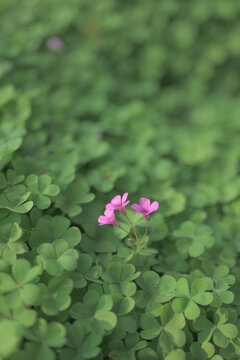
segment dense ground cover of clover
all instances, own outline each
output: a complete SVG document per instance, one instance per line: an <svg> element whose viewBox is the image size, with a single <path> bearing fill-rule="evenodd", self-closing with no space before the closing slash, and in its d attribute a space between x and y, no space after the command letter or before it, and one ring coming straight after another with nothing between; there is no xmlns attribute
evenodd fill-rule
<svg viewBox="0 0 240 360"><path fill-rule="evenodd" d="M240 356L239 314L240 296L240 148L239 144L240 124L239 78L240 64L239 26L240 4L233 0L194 1L164 0L133 1L45 0L0 1L0 255L0 359L21 360L82 360L86 359L191 360L237 360ZM98 226L97 220L113 197L128 192L133 204L142 196L159 202L159 209L150 216L147 246L137 250L129 247L118 227ZM144 217L129 209L128 215L141 231L145 225Z"/></svg>

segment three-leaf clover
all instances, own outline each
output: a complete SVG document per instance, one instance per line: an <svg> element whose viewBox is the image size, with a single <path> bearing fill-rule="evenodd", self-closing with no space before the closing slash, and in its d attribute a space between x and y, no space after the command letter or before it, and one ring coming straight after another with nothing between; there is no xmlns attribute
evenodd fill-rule
<svg viewBox="0 0 240 360"><path fill-rule="evenodd" d="M69 187L59 194L56 200L56 207L60 208L60 209L70 217L73 217L79 215L82 211L81 203L82 204L84 204L90 202L94 199L95 195L94 194L89 192L89 186L87 182L83 179L79 178L77 178Z"/></svg>
<svg viewBox="0 0 240 360"><path fill-rule="evenodd" d="M33 342L41 343L44 347L59 348L65 345L66 341L66 331L65 327L61 324L57 322L51 322L47 323L46 319L40 318L39 318L32 328L26 328L24 332L25 337L29 340Z"/></svg>
<svg viewBox="0 0 240 360"><path fill-rule="evenodd" d="M40 268L37 266L32 267L28 261L24 259L18 259L12 266L12 275L5 273L0 273L0 294L4 294L6 298L8 304L11 309L16 309L20 308L23 304L29 306L36 304L38 302L40 293L38 285L32 283L40 273Z"/></svg>
<svg viewBox="0 0 240 360"><path fill-rule="evenodd" d="M233 275L229 274L229 267L223 264L218 266L214 266L213 264L209 262L205 262L204 264L203 262L203 267L207 275L213 279L214 288L213 291L213 300L211 304L211 306L213 306L217 308L221 306L222 304L223 303L228 304L232 303L234 299L234 295L233 292L229 291L229 287L234 284L235 280L235 278Z"/></svg>
<svg viewBox="0 0 240 360"><path fill-rule="evenodd" d="M70 271L74 270L76 268L78 256L78 251L69 247L69 245L67 241L60 239L59 240L55 240L52 244L48 243L44 243L37 248L37 252L39 255L36 259L42 266L44 270L46 270L49 275L56 276L62 276L63 270Z"/></svg>
<svg viewBox="0 0 240 360"><path fill-rule="evenodd" d="M201 225L197 225L190 221L185 221L187 222L182 223L179 230L174 231L174 235L177 239L176 245L179 252L183 254L188 254L192 257L198 257L203 253L205 248L209 248L213 246L214 242L214 239L212 235L212 230L210 226L199 224Z"/></svg>
<svg viewBox="0 0 240 360"><path fill-rule="evenodd" d="M82 288L86 286L88 282L88 281L96 283L102 283L102 282L99 278L102 272L102 268L98 265L92 266L93 260L91 256L87 254L79 254L76 271L72 272L70 276L74 283L74 287L77 288Z"/></svg>
<svg viewBox="0 0 240 360"><path fill-rule="evenodd" d="M115 262L109 264L106 272L102 274L102 278L105 282L106 289L108 288L111 294L122 294L125 296L133 296L136 291L136 285L133 281L140 275L140 272L135 272L135 267L130 264L123 264Z"/></svg>
<svg viewBox="0 0 240 360"><path fill-rule="evenodd" d="M172 293L176 286L176 282L174 278L168 275L165 275L161 277L155 272L151 271L146 271L137 279L137 283L142 290L138 290L135 296L136 305L141 308L146 307L147 312L154 312L154 309L158 309L160 303L166 302L170 300L174 297L173 293Z"/></svg>
<svg viewBox="0 0 240 360"><path fill-rule="evenodd" d="M99 346L102 340L102 336L87 332L82 324L82 320L77 320L72 324L68 323L66 324L67 336L67 347L62 350L60 354L60 360L67 360L72 359L81 360L95 358L99 354L101 350Z"/></svg>
<svg viewBox="0 0 240 360"><path fill-rule="evenodd" d="M20 213L20 214L29 212L33 206L33 202L28 200L31 192L27 191L24 185L16 185L11 187L4 190L0 196L0 208L7 209L13 212Z"/></svg>
<svg viewBox="0 0 240 360"><path fill-rule="evenodd" d="M4 318L9 318L7 319L13 320L25 327L31 327L35 322L37 317L37 313L36 311L25 306L16 309L12 309L8 306L8 302L6 297L2 296L0 298L0 319L3 315Z"/></svg>
<svg viewBox="0 0 240 360"><path fill-rule="evenodd" d="M125 340L115 340L111 342L110 342L109 346L111 350L109 354L109 358L111 359L124 360L124 359L135 360L136 358L136 352L137 352L147 346L147 342L143 340L140 340L139 333L134 333L136 334L129 334L123 339Z"/></svg>
<svg viewBox="0 0 240 360"><path fill-rule="evenodd" d="M20 183L24 180L25 176L21 174L20 174L15 171L11 169L8 169L5 177L5 174L1 172L0 175L0 189L2 189L11 186L16 185Z"/></svg>
<svg viewBox="0 0 240 360"><path fill-rule="evenodd" d="M115 314L111 310L113 306L113 301L111 295L104 295L100 296L97 291L89 290L84 297L84 303L75 303L70 310L72 318L77 319L77 320L81 319L85 328L90 331L94 334L100 336L104 335L104 332L108 330L112 330L115 326L117 322L117 318Z"/></svg>
<svg viewBox="0 0 240 360"><path fill-rule="evenodd" d="M34 174L32 174L28 176L26 180L26 184L31 193L30 198L36 206L40 209L46 209L50 206L51 202L52 201L48 198L54 196L55 196L59 193L59 189L60 190L58 186L54 184L52 184L52 179L50 175L46 174L45 174L38 176Z"/></svg>
<svg viewBox="0 0 240 360"><path fill-rule="evenodd" d="M41 307L43 312L48 315L55 315L69 307L71 303L71 299L70 294L73 288L73 281L70 279L66 279L60 277L52 278L49 282L47 287L43 284L40 284L41 288L42 299L41 303L42 303Z"/></svg>
<svg viewBox="0 0 240 360"><path fill-rule="evenodd" d="M212 289L211 279L206 278L198 279L194 280L191 286L191 292L189 289L188 281L184 278L180 278L177 282L176 286L176 290L172 292L176 297L172 302L172 306L173 310L177 313L184 313L185 317L190 320L197 318L200 314L200 309L198 305L207 305L211 303L213 296L208 290Z"/></svg>
<svg viewBox="0 0 240 360"><path fill-rule="evenodd" d="M75 247L81 240L81 235L80 231L77 227L73 226L70 227L70 220L62 216L56 216L54 217L46 216L40 218L37 222L35 227L32 232L29 240L30 246L33 248L41 244L46 243L51 243L55 240L61 239L68 243L69 248Z"/></svg>
<svg viewBox="0 0 240 360"><path fill-rule="evenodd" d="M234 338L238 335L238 328L233 324L227 322L228 318L227 312L222 309L218 309L214 315L214 322L210 321L206 316L200 315L194 322L194 326L199 332L198 336L198 340L202 343L208 341L213 337L213 341L215 345L221 348L225 348L229 345L229 341Z"/></svg>
<svg viewBox="0 0 240 360"><path fill-rule="evenodd" d="M175 314L171 308L171 304L166 304L164 305L160 305L157 316L159 316L159 322L154 315L150 313L146 313L141 316L141 329L142 327L141 336L142 338L148 340L153 339L159 336L158 341L161 348L167 352L169 352L175 348L173 347L181 347L185 344L186 338L185 334L182 330L185 325L185 319L183 314Z"/></svg>

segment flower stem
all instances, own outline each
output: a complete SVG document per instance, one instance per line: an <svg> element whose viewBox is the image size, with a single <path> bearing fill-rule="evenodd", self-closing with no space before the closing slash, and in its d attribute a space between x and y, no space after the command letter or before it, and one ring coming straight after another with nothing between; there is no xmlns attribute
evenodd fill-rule
<svg viewBox="0 0 240 360"><path fill-rule="evenodd" d="M148 216L146 219L146 229L143 237L145 237L147 235L148 229Z"/></svg>
<svg viewBox="0 0 240 360"><path fill-rule="evenodd" d="M126 212L125 215L133 229L136 239L137 241L139 237L139 235L134 224L130 219L127 214Z"/></svg>

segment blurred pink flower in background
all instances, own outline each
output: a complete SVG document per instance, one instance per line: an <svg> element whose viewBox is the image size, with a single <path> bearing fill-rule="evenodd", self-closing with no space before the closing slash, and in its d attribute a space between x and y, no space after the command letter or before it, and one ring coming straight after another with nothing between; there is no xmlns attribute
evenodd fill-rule
<svg viewBox="0 0 240 360"><path fill-rule="evenodd" d="M55 52L59 52L64 49L65 46L63 42L59 37L55 36L48 38L46 42L46 45L48 49Z"/></svg>

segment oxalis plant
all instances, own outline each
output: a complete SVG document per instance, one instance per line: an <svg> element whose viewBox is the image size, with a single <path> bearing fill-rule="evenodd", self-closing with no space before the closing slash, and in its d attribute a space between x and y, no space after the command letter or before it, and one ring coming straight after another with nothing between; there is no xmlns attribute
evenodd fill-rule
<svg viewBox="0 0 240 360"><path fill-rule="evenodd" d="M240 2L235 0L199 1L160 0L130 1L104 0L99 1L79 0L26 0L18 1L0 0L0 336L0 360L240 360L240 169L239 32ZM111 205L103 217L115 219L114 225L98 226L98 218L108 201L118 206L129 200L121 195L127 191L131 194L131 203L118 210ZM130 206L141 197L158 201L158 210L144 215ZM121 198L110 201L118 193Z"/></svg>
<svg viewBox="0 0 240 360"><path fill-rule="evenodd" d="M113 198L110 203L107 204L103 215L99 216L98 221L100 226L109 224L121 229L125 236L124 236L126 244L137 252L139 252L147 246L148 240L148 233L149 215L157 210L159 206L159 202L155 201L151 204L149 199L141 197L138 204L132 204L131 207L135 212L137 214L142 214L146 222L146 226L145 230L143 234L141 234L133 220L132 221L127 212L126 207L130 201L127 201L128 193L124 193L122 197L118 195ZM120 220L118 221L115 216L115 211L118 212Z"/></svg>

